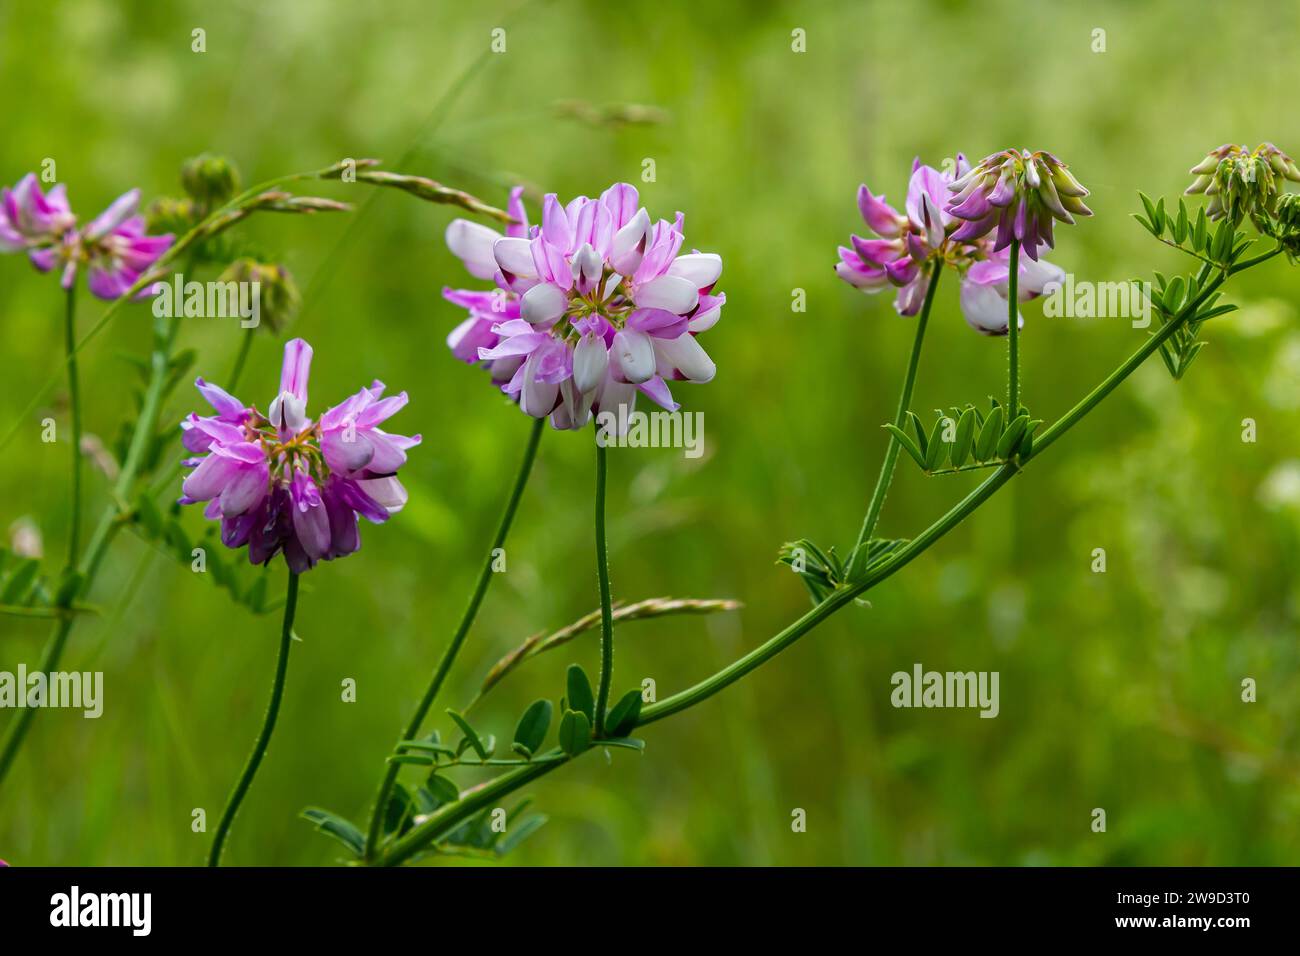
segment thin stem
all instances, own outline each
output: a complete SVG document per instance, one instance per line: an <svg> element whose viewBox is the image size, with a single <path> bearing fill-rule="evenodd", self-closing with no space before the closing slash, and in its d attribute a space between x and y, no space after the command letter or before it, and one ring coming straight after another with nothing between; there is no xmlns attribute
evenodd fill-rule
<svg viewBox="0 0 1300 956"><path fill-rule="evenodd" d="M128 500L134 483L156 429L162 396L169 374L170 350L178 325L178 318L158 322L155 332L150 374L139 417L134 427L131 444L113 489L112 501L107 505L87 545L78 568L83 580L68 596L69 602L87 593L114 533L121 525L122 503ZM0 784L4 780L37 712L38 708L21 708L6 730L0 748ZM75 620L71 614L58 621L42 653L40 671L46 673L56 670Z"/></svg>
<svg viewBox="0 0 1300 956"><path fill-rule="evenodd" d="M695 705L735 682L780 653L837 611L908 563L951 530L1009 480L1018 470L1015 465L1007 464L991 475L970 494L920 535L894 553L860 582L841 588L765 643L694 686L642 709L637 726L649 724Z"/></svg>
<svg viewBox="0 0 1300 956"><path fill-rule="evenodd" d="M288 174L256 185L230 199L225 205L211 212L171 246L120 296L111 302L99 319L71 350L67 361L71 362L73 356L78 353L109 324L123 306L132 301L138 293L159 280L165 266L176 260L180 253L190 249L222 217L240 208L261 193L292 182L320 178L333 168L327 167L317 170ZM53 377L39 389L16 419L13 425L0 441L1 450L15 437L31 412L55 383L57 378Z"/></svg>
<svg viewBox="0 0 1300 956"><path fill-rule="evenodd" d="M1276 247L1268 252L1236 264L1231 267L1228 271L1229 275L1233 275L1266 261L1280 254L1284 250L1280 242Z"/></svg>
<svg viewBox="0 0 1300 956"><path fill-rule="evenodd" d="M459 800L439 808L424 821L394 843L379 861L384 866L394 866L423 851L431 844L452 831L465 819L485 808L493 805L499 798L515 791L567 763L570 759L561 751L556 749L536 756L531 763L503 774L472 790L462 793Z"/></svg>
<svg viewBox="0 0 1300 956"><path fill-rule="evenodd" d="M1010 245L1009 266L1008 311L1008 404L1005 421L1009 423L1019 415L1020 403L1020 371L1018 293L1018 274L1020 250L1020 240L1012 238Z"/></svg>
<svg viewBox="0 0 1300 956"><path fill-rule="evenodd" d="M0 783L3 781L24 740L30 724L39 708L25 707L18 710L15 716L7 728L0 750ZM56 623L51 637L44 648L38 669L39 673L50 673L56 669L74 623L74 618L70 615L62 618Z"/></svg>
<svg viewBox="0 0 1300 956"><path fill-rule="evenodd" d="M595 703L595 738L604 737L606 713L611 688L614 649L613 638L613 623L606 527L607 451L597 432L596 449L595 541L601 612L601 660L597 699Z"/></svg>
<svg viewBox="0 0 1300 956"><path fill-rule="evenodd" d="M208 860L209 867L219 866L222 852L233 821L250 787L266 751L274 730L283 694L298 593L299 575L291 571L289 575L282 629L270 701L267 712L252 753L226 805L216 831Z"/></svg>
<svg viewBox="0 0 1300 956"><path fill-rule="evenodd" d="M66 566L70 571L75 565L80 547L80 536L83 458L81 450L82 422L78 366L76 358L75 297L75 283L67 289L65 300L65 343L72 438L72 484L70 510L70 530L68 544Z"/></svg>
<svg viewBox="0 0 1300 956"><path fill-rule="evenodd" d="M862 580L839 589L771 639L712 676L641 711L637 726L644 726L700 703L780 653L831 615L911 562L987 501L1019 472L1022 463L1006 462L961 501L904 546L880 561ZM382 861L386 865L396 865L426 849L484 807L569 761L557 757L559 750L546 753L547 763L518 767L463 795L462 799L441 808L393 845ZM1222 273L1160 331L1046 433L1054 440L1065 433L1169 338L1222 282ZM1035 445L1035 456L1046 446L1041 441ZM1203 270L1198 283L1208 280L1208 270ZM1274 252L1257 258L1260 263L1278 253Z"/></svg>
<svg viewBox="0 0 1300 956"><path fill-rule="evenodd" d="M226 390L232 393L237 387L247 360L251 347L255 329L250 329L243 330L243 337L232 369L226 381L223 385Z"/></svg>
<svg viewBox="0 0 1300 956"><path fill-rule="evenodd" d="M1035 437L1032 450L1028 460L1036 457L1084 417L1148 358L1185 323L1186 319L1224 282L1223 273L1218 273L1212 280L1205 284L1198 295L1181 309L1171 320L1064 415L1039 436ZM1203 266L1199 281L1204 282L1210 270Z"/></svg>
<svg viewBox="0 0 1300 956"><path fill-rule="evenodd" d="M869 542L874 531L896 468L897 458L901 447L897 437L890 433L884 461L853 552L848 574L850 579L862 570L862 563L866 558L865 543ZM942 262L936 260L932 267L929 284L919 316L910 358L900 394L894 423L900 430L904 427L906 413L910 405L929 316L942 271Z"/></svg>
<svg viewBox="0 0 1300 956"><path fill-rule="evenodd" d="M494 552L503 546L530 474L546 419L537 419L533 425L525 452L492 543L461 621L440 660L430 683L399 740L410 740L416 737L474 621L493 574ZM402 765L389 763L381 782L372 811L364 855L367 860L372 859L378 846L383 815L393 786Z"/></svg>

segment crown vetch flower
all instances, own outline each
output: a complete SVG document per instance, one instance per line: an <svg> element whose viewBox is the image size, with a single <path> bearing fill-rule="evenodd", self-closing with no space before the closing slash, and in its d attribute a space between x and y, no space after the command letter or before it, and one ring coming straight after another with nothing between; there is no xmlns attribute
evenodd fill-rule
<svg viewBox="0 0 1300 956"><path fill-rule="evenodd" d="M147 236L144 218L136 214L139 203L139 191L134 189L122 195L88 225L78 230L62 184L56 185L45 195L34 174L28 174L12 189L5 188L0 199L0 252L26 252L34 266L43 273L59 267L63 289L72 288L79 268L87 267L90 292L102 299L118 299L172 245L172 235ZM143 289L136 298L148 297L150 290Z"/></svg>
<svg viewBox="0 0 1300 956"><path fill-rule="evenodd" d="M615 183L597 199L581 196L564 205L554 193L544 196L542 225L528 227L516 189L511 198L511 214L521 222L502 234L460 219L448 226L447 243L474 276L495 281L495 291L444 290L444 296L469 310L470 316L447 340L461 360L486 362L494 380L530 416L549 419L556 429L579 429L601 410L632 409L638 390L670 411L678 408L667 383L676 380L708 382L717 369L695 337L717 323L726 296L712 291L723 267L719 255L697 252L682 254L684 216L652 222L632 185Z"/></svg>
<svg viewBox="0 0 1300 956"><path fill-rule="evenodd" d="M181 504L208 502L204 516L221 522L222 542L233 549L247 545L250 562L264 564L282 551L290 569L299 574L317 562L347 555L360 548L359 515L380 524L402 509L408 496L395 474L406 461L406 451L422 439L388 433L377 427L407 404L407 393L383 399L384 385L378 381L323 413L315 422L307 416L307 383L313 351L302 338L286 342L279 392L264 415L200 377L195 384L216 413L208 416L191 415L182 423L184 447L197 455L184 463L194 469L183 482Z"/></svg>
<svg viewBox="0 0 1300 956"><path fill-rule="evenodd" d="M901 315L910 316L920 312L928 286L929 264L936 261L957 271L962 277L960 299L963 315L970 326L986 334L1004 334L1008 331L1009 249L995 249L992 237L959 238L965 223L946 207L952 181L969 173L970 167L963 154L957 155L954 171L939 171L915 159L903 214L888 204L884 195L874 195L866 185L859 187L858 202L863 219L877 238L850 237L851 245L839 247L840 260L835 266L837 274L850 284L869 293L897 287L895 308ZM1043 293L1047 285L1063 281L1063 270L1037 257L1038 248L1033 259L1021 259L1018 271L1018 301L1027 301Z"/></svg>
<svg viewBox="0 0 1300 956"><path fill-rule="evenodd" d="M1008 247L1013 238L1020 242L1030 259L1037 260L1040 246L1054 247L1053 220L1074 224L1074 215L1090 216L1091 212L1081 200L1088 192L1057 157L1048 152L1008 149L991 155L960 175L947 187L952 194L946 202L948 213L964 221L953 237L959 241L978 239L997 228L994 252Z"/></svg>
<svg viewBox="0 0 1300 956"><path fill-rule="evenodd" d="M1189 171L1196 177L1185 191L1186 196L1203 193L1210 197L1205 212L1212 221L1230 217L1236 226L1248 215L1259 225L1261 216L1275 216L1278 200L1283 192L1283 179L1300 183L1300 169L1290 157L1272 143L1264 142L1251 151L1242 145L1226 144L1212 151Z"/></svg>

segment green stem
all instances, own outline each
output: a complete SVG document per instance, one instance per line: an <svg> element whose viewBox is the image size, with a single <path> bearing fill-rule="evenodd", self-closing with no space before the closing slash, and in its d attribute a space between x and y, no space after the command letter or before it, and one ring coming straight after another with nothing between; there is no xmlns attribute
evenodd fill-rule
<svg viewBox="0 0 1300 956"><path fill-rule="evenodd" d="M841 588L765 643L694 686L660 701L641 711L637 726L651 723L686 709L712 696L771 659L861 594L896 572L941 538L990 497L1018 471L1014 464L1006 464L986 479L975 490L916 538L894 553L861 581Z"/></svg>
<svg viewBox="0 0 1300 956"><path fill-rule="evenodd" d="M494 538L465 611L450 643L444 651L429 685L399 740L410 740L416 737L473 623L493 574L494 552L503 546L530 474L546 419L538 419L534 423L520 466ZM372 860L378 846L383 815L393 786L402 765L389 763L377 793L368 830L364 854L366 860Z"/></svg>
<svg viewBox="0 0 1300 956"><path fill-rule="evenodd" d="M237 387L247 360L252 344L255 329L243 330L243 337L232 369L223 387L232 394Z"/></svg>
<svg viewBox="0 0 1300 956"><path fill-rule="evenodd" d="M599 739L605 735L605 720L612 679L614 645L613 640L613 623L606 527L607 452L597 432L596 449L595 541L601 612L601 660L597 699L595 703L595 738Z"/></svg>
<svg viewBox="0 0 1300 956"><path fill-rule="evenodd" d="M392 845L379 862L384 866L398 865L455 829L465 819L494 804L498 799L515 791L567 763L568 759L562 751L556 749L536 756L531 763L503 774L480 786L461 794L459 800L441 807Z"/></svg>
<svg viewBox="0 0 1300 956"><path fill-rule="evenodd" d="M841 588L764 644L698 684L642 710L637 726L644 726L702 702L780 653L831 615L911 562L987 501L1021 469L1017 463L1010 462L1002 466L928 528L879 563L863 580ZM418 853L494 801L517 790L568 761L554 758L560 751L550 751L546 762L511 770L438 810L420 825L396 842L382 860L385 865L396 865ZM1092 392L1046 433L1054 442L1082 418L1182 326L1190 315L1224 282L1221 274ZM1278 254L1276 250L1249 262L1247 268ZM1041 440L1034 445L1035 457L1046 446ZM1209 274L1204 269L1198 281L1204 284Z"/></svg>
<svg viewBox="0 0 1300 956"><path fill-rule="evenodd" d="M109 305L99 319L71 350L71 354L77 354L110 323L123 306L132 301L138 293L158 280L165 267L177 259L181 253L190 249L218 219L240 208L257 196L280 185L322 177L332 167L326 167L318 170L288 174L256 185L229 200L226 204L210 213L163 253L135 283ZM52 377L35 394L0 441L0 449L4 448L16 435L32 411L58 379Z"/></svg>
<svg viewBox="0 0 1300 956"><path fill-rule="evenodd" d="M252 753L226 805L216 831L208 860L208 867L219 866L222 852L235 816L250 787L266 751L274 730L283 694L298 594L299 575L291 571L289 575L282 629L271 696L267 712Z"/></svg>
<svg viewBox="0 0 1300 956"><path fill-rule="evenodd" d="M1018 416L1020 407L1020 371L1018 293L1018 274L1020 250L1020 241L1014 238L1010 242L1008 305L1008 402L1005 421L1011 422Z"/></svg>
<svg viewBox="0 0 1300 956"><path fill-rule="evenodd" d="M113 489L112 500L106 507L87 545L77 570L81 575L81 582L68 596L69 602L87 593L114 533L121 524L122 503L127 501L156 428L163 393L169 373L170 350L178 325L176 317L160 322L155 331L154 349L151 358L151 371L139 417L134 427L131 444ZM0 746L0 784L4 780L37 712L37 708L22 708L7 728ZM75 620L71 614L58 621L42 653L40 671L46 673L56 670Z"/></svg>
<svg viewBox="0 0 1300 956"><path fill-rule="evenodd" d="M75 292L75 283L66 291L65 312L65 343L72 437L72 485L70 509L70 529L67 553L66 567L70 570L75 566L80 547L80 537L83 458L81 450L82 421L78 366L76 357Z"/></svg>
<svg viewBox="0 0 1300 956"><path fill-rule="evenodd" d="M1186 320L1224 281L1223 273L1219 273L1157 333L1065 414L1040 435L1035 437L1031 454L1025 461L1035 458L1084 417L1148 358L1183 325ZM1210 271L1208 267L1202 267L1199 281L1204 282Z"/></svg>
<svg viewBox="0 0 1300 956"><path fill-rule="evenodd" d="M860 571L868 549L863 546L871 539L895 472L900 446L898 439L890 433L884 461L852 555L848 576L851 580ZM910 358L900 394L894 424L900 429L904 428L906 413L910 405L918 369L921 351L930 313L942 270L942 262L937 259L933 265L929 283L919 316Z"/></svg>

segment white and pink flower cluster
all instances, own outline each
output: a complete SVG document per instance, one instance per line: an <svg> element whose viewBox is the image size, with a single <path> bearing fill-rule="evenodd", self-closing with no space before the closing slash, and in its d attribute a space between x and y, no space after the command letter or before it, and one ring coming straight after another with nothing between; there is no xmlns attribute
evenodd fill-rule
<svg viewBox="0 0 1300 956"><path fill-rule="evenodd" d="M928 288L930 264L937 261L961 275L960 305L968 325L982 333L999 335L1008 332L1009 243L997 244L1002 237L975 230L954 209L952 184L972 171L964 155L958 154L953 169L941 171L914 161L903 214L886 203L884 195L873 195L866 185L859 187L858 206L875 239L851 235L851 247L839 247L840 258L835 272L848 283L871 294L887 288L898 289L894 308L904 316L920 312ZM1049 246L1045 241L1019 260L1017 299L1025 302L1042 294L1046 286L1063 282L1064 271L1038 257ZM1019 327L1024 320L1017 312Z"/></svg>
<svg viewBox="0 0 1300 956"><path fill-rule="evenodd" d="M669 381L709 382L716 366L695 338L718 322L726 295L712 293L723 267L720 256L710 253L680 254L684 239L682 213L673 221L652 222L632 185L616 183L595 199L581 196L564 205L554 193L544 196L541 226L529 226L518 189L512 192L508 211L517 221L503 233L457 218L447 227L446 242L473 277L495 281L495 291L444 289L444 296L470 313L447 339L453 354L464 361L485 363L494 381L533 418L549 418L556 429L580 429L600 411L632 410L638 390L669 411L679 408L668 386Z"/></svg>
<svg viewBox="0 0 1300 956"><path fill-rule="evenodd" d="M137 188L122 195L85 227L77 229L63 183L54 186L44 194L34 174L27 174L12 189L4 188L0 197L0 252L26 252L33 265L43 273L59 268L63 289L71 289L80 268L87 268L89 290L100 299L111 300L121 296L172 246L172 235L146 236L144 219L137 214L140 194ZM142 298L152 294L147 286L136 297Z"/></svg>
<svg viewBox="0 0 1300 956"><path fill-rule="evenodd" d="M395 474L406 463L406 451L422 439L385 432L377 426L408 404L405 392L384 399L384 385L377 381L313 420L306 413L312 349L303 339L295 339L285 344L280 389L266 416L200 377L195 385L217 414L208 416L191 415L182 423L184 447L197 455L184 463L194 469L183 482L181 504L207 502L204 516L221 522L222 543L234 549L247 545L250 562L264 564L282 552L291 571L302 573L320 561L345 556L360 549L359 515L379 524L403 508L408 495Z"/></svg>

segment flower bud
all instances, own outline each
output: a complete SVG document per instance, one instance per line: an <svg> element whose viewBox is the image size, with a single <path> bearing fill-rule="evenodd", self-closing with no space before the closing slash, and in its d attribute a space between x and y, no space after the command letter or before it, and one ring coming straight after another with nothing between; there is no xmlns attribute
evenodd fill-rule
<svg viewBox="0 0 1300 956"><path fill-rule="evenodd" d="M1290 157L1271 143L1264 142L1252 150L1237 144L1226 144L1212 151L1189 171L1196 177L1184 194L1204 194L1210 199L1205 210L1211 220L1230 218L1235 226L1248 216L1262 232L1269 232L1268 219L1273 215L1281 195L1282 179L1300 182L1300 169Z"/></svg>
<svg viewBox="0 0 1300 956"><path fill-rule="evenodd" d="M148 232L154 234L167 233L182 234L188 231L198 219L194 202L189 199L180 199L169 197L160 197L152 202L145 211L146 227Z"/></svg>
<svg viewBox="0 0 1300 956"><path fill-rule="evenodd" d="M202 206L209 209L224 203L238 191L240 182L238 171L232 163L224 157L207 154L203 154L184 161L181 172L181 181L186 193Z"/></svg>
<svg viewBox="0 0 1300 956"><path fill-rule="evenodd" d="M287 269L277 263L264 263L245 257L232 262L218 278L222 282L258 283L260 317L273 332L277 332L293 319L299 309L301 297L295 281Z"/></svg>

